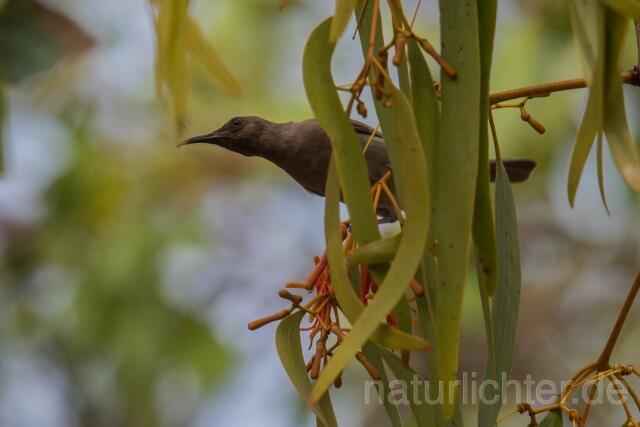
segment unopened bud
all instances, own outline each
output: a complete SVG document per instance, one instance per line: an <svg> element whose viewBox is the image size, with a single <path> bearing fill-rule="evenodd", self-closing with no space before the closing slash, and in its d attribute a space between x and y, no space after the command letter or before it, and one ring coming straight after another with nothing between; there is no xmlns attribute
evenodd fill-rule
<svg viewBox="0 0 640 427"><path fill-rule="evenodd" d="M302 301L302 297L298 295L294 295L285 289L280 289L278 293L278 295L282 298L290 301L294 304L298 304Z"/></svg>

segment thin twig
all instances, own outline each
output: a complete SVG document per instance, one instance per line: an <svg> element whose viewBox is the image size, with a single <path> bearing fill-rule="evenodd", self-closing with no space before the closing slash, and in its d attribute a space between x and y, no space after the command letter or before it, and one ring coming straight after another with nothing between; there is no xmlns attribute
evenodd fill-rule
<svg viewBox="0 0 640 427"><path fill-rule="evenodd" d="M604 370L608 366L610 359L612 353L626 319L640 288L640 272L636 277L636 278L632 287L627 296L614 327L605 346L601 355L598 360L598 370Z"/></svg>
<svg viewBox="0 0 640 427"><path fill-rule="evenodd" d="M490 104L494 104L510 100L527 97L533 97L561 91L583 88L587 86L586 80L582 78L573 79L541 84L520 88L498 92L490 95ZM629 71L625 71L620 75L624 83L636 86L640 86L640 70L636 69Z"/></svg>
<svg viewBox="0 0 640 427"><path fill-rule="evenodd" d="M417 4L415 9L411 20L410 27L412 29L414 25L417 15L422 3L422 0L418 0Z"/></svg>
<svg viewBox="0 0 640 427"><path fill-rule="evenodd" d="M356 27L352 36L352 41L356 36L358 32L366 9L368 5L369 0L365 0L365 2L359 14L357 21Z"/></svg>

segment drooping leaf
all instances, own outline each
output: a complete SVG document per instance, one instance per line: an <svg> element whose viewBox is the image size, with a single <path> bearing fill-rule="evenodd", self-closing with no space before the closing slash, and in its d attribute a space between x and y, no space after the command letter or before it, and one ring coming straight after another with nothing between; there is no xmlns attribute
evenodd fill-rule
<svg viewBox="0 0 640 427"><path fill-rule="evenodd" d="M426 380L422 376L412 369L405 366L399 358L393 354L383 349L377 349L386 363L399 381L406 387L407 397L410 403L411 409L418 427L429 427L434 425L435 421L435 406L428 403L427 386ZM417 387L412 386L417 383Z"/></svg>
<svg viewBox="0 0 640 427"><path fill-rule="evenodd" d="M573 0L572 9L572 21L583 61L583 67L588 70L589 93L584 115L578 129L571 158L568 183L568 192L569 201L572 207L585 163L587 159L597 133L602 128L603 116L606 42L605 34L604 8L599 5L586 7L579 0Z"/></svg>
<svg viewBox="0 0 640 427"><path fill-rule="evenodd" d="M344 31L354 10L355 4L355 0L335 0L335 12L333 17L329 34L329 44L335 44Z"/></svg>
<svg viewBox="0 0 640 427"><path fill-rule="evenodd" d="M510 182L503 163L498 158L496 176L496 223L499 271L499 284L492 305L492 319L491 323L493 330L492 338L494 347L491 357L487 358L486 378L496 381L498 385L503 384L502 378L509 376L515 351L521 286L521 273L519 244L516 213ZM494 426L501 406L502 398L495 399L488 395L486 400L481 401L479 411L479 426L486 427ZM490 389L500 396L503 391L499 386L496 390Z"/></svg>
<svg viewBox="0 0 640 427"><path fill-rule="evenodd" d="M353 327L326 366L312 391L311 401L319 398L367 340L403 295L414 275L420 261L426 240L427 228L429 221L429 204L426 168L421 146L408 101L400 91L393 86L389 88L393 106L391 110L394 124L404 124L400 127L396 126L396 138L399 160L402 167L395 171L396 176L411 177L400 191L404 193L406 219L404 226L404 232L396 255L382 284L374 297L353 325ZM308 46L313 45L315 36L324 41L322 29L327 26L325 21L312 34ZM336 166L340 169L336 154Z"/></svg>
<svg viewBox="0 0 640 427"><path fill-rule="evenodd" d="M186 121L190 81L190 74L187 67L185 44L185 37L189 0L154 0L156 10L155 25L157 41L157 51L155 69L157 92L162 95L162 88L166 87L173 106L174 114L178 128L182 129Z"/></svg>
<svg viewBox="0 0 640 427"><path fill-rule="evenodd" d="M339 206L340 187L338 181L334 159L331 160L329 168L325 192L325 223L326 245L331 277L337 299L341 310L351 323L355 323L364 309L364 305L359 299L350 282L345 259L343 255L342 236L340 225ZM427 349L430 343L415 336L404 333L383 323L378 328L370 338L372 341L391 349Z"/></svg>
<svg viewBox="0 0 640 427"><path fill-rule="evenodd" d="M626 117L619 63L628 20L614 11L604 7L594 0L590 2L580 2L576 0L572 4L572 21L589 83L589 95L585 112L577 136L571 160L568 188L569 199L572 206L583 168L596 135L604 130L616 166L631 189L640 192L640 156L630 133Z"/></svg>
<svg viewBox="0 0 640 427"><path fill-rule="evenodd" d="M370 265L381 264L389 262L394 258L402 237L402 232L398 233L398 234L369 243L358 247L348 253L347 258L348 265L356 265L360 264L365 265Z"/></svg>
<svg viewBox="0 0 640 427"><path fill-rule="evenodd" d="M185 46L189 54L195 59L201 63L211 77L228 90L233 96L239 96L242 91L240 86L234 77L227 69L210 43L206 38L198 24L190 17L188 17L185 32Z"/></svg>
<svg viewBox="0 0 640 427"><path fill-rule="evenodd" d="M420 321L420 329L426 340L433 343L437 351L437 330L435 316L436 290L434 285L437 283L437 265L436 258L427 252L424 257L422 264L418 272L417 277L420 282L425 289L425 293L422 298L416 297L416 306ZM426 353L426 359L429 376L429 380L431 384L439 384L438 351ZM443 427L449 425L443 414L442 404L434 404L434 427ZM429 393L430 401L435 402L440 398L438 387L429 387Z"/></svg>
<svg viewBox="0 0 640 427"><path fill-rule="evenodd" d="M363 352L368 361L377 369L381 376L381 384L377 391L381 397L392 427L402 427L403 424L398 413L396 406L392 404L388 398L390 389L389 388L389 381L382 359L380 352L375 345L368 343L363 348Z"/></svg>
<svg viewBox="0 0 640 427"><path fill-rule="evenodd" d="M445 416L449 418L454 414L454 402L449 399L457 374L460 328L460 314L467 275L468 259L478 165L480 124L480 61L478 31L478 19L476 3L463 0L448 1L442 0L440 4L443 57L457 71L457 79L453 80L442 73L442 115L436 162L436 193L434 211L434 238L437 242L439 283L436 310L439 372L444 385L445 400L443 404Z"/></svg>
<svg viewBox="0 0 640 427"><path fill-rule="evenodd" d="M495 27L497 12L497 0L478 0L479 38L481 70L480 123L478 165L472 235L474 243L478 266L479 285L488 296L493 296L496 290L498 269L494 220L490 194L489 171L488 117L489 107L489 87Z"/></svg>
<svg viewBox="0 0 640 427"><path fill-rule="evenodd" d="M602 7L597 0L590 0L586 1L576 0L569 0L569 8L574 38L578 46L584 76L590 86L593 81L595 66L602 35L601 28L603 24L602 19Z"/></svg>
<svg viewBox="0 0 640 427"><path fill-rule="evenodd" d="M370 195L368 175L359 141L350 122L346 116L336 92L331 72L331 57L335 46L328 43L330 20L326 20L316 28L310 37L304 52L303 61L304 82L308 98L316 117L330 137L333 147L333 157L329 170L325 193L326 199L325 223L328 257L332 279L340 307L350 321L354 323L364 309L364 305L360 301L350 285L342 249L342 239L339 227L339 197L341 188L350 213L353 230L359 244L365 245L369 242L377 241L380 237ZM428 347L428 343L420 339L384 325L380 324L378 331L370 338L391 348L415 349ZM340 179L335 181L336 172Z"/></svg>
<svg viewBox="0 0 640 427"><path fill-rule="evenodd" d="M633 191L640 192L640 158L637 147L629 129L625 110L623 90L619 67L620 58L628 24L628 20L622 16L612 11L607 11L605 19L606 25L606 57L604 113L604 131L614 162L627 184Z"/></svg>
<svg viewBox="0 0 640 427"><path fill-rule="evenodd" d="M420 48L415 40L412 39L408 41L408 57L410 68L412 109L425 155L425 159L429 176L430 196L432 200L435 195L436 148L439 136L440 114L437 97L433 85L433 78Z"/></svg>
<svg viewBox="0 0 640 427"><path fill-rule="evenodd" d="M327 133L331 140L336 167L345 201L348 209L355 236L360 244L365 244L380 238L375 214L372 207L369 179L364 157L358 137L354 131L351 122L344 112L343 107L335 90L335 85L331 72L331 60L335 45L328 42L331 19L327 19L311 33L305 48L303 58L303 74L305 88L310 105L319 123Z"/></svg>
<svg viewBox="0 0 640 427"><path fill-rule="evenodd" d="M301 321L305 313L300 311L283 319L278 326L276 332L276 348L282 365L298 393L305 401L308 400L309 394L311 390L311 385L305 365L301 347L299 327ZM332 427L338 425L334 414L329 395L325 394L316 404L311 405L311 409L322 423L323 426Z"/></svg>
<svg viewBox="0 0 640 427"><path fill-rule="evenodd" d="M602 133L598 133L597 140L597 167L598 183L601 200L606 210L607 214L610 214L606 197L604 178L603 150L603 146Z"/></svg>

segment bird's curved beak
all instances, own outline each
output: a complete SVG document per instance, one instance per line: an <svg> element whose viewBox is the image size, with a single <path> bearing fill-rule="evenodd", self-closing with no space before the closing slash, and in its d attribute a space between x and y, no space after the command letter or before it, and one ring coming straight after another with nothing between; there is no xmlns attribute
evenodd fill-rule
<svg viewBox="0 0 640 427"><path fill-rule="evenodd" d="M181 147L185 145L200 143L204 143L215 144L220 138L218 131L215 131L210 133L189 138L177 145L177 147Z"/></svg>

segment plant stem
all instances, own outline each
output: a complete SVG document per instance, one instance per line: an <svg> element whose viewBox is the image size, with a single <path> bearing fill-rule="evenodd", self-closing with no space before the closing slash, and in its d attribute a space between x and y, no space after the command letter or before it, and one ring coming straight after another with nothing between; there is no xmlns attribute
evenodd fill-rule
<svg viewBox="0 0 640 427"><path fill-rule="evenodd" d="M612 352L617 341L628 314L637 295L640 288L640 274L639 272L632 287L619 314L618 318L605 347L598 360L598 370L600 371L604 370L608 366Z"/></svg>
<svg viewBox="0 0 640 427"><path fill-rule="evenodd" d="M527 97L532 97L546 95L555 92L570 90L587 87L586 79L582 78L574 79L541 84L494 93L490 95L489 100L492 105L500 102ZM632 70L623 72L621 75L623 82L635 86L640 86L640 69L636 67Z"/></svg>

